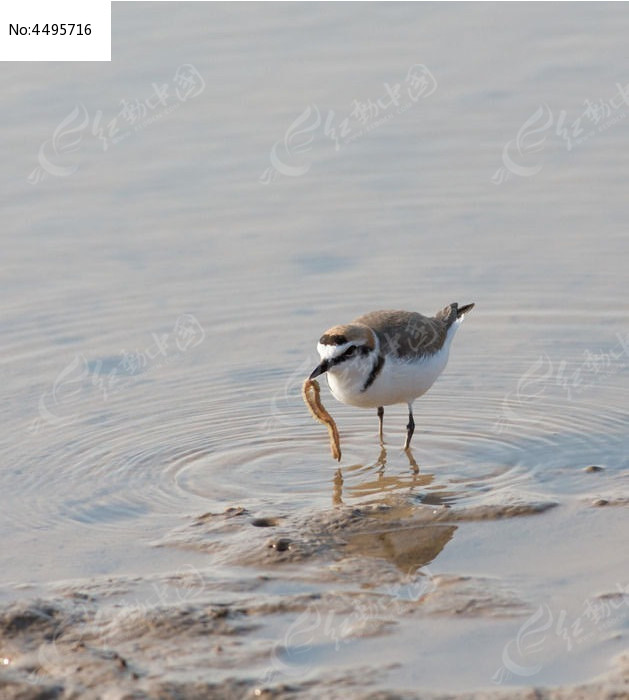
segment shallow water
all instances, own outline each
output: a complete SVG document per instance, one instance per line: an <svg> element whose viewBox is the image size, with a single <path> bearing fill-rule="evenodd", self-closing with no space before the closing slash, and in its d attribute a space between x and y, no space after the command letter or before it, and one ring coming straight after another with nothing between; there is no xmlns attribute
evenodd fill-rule
<svg viewBox="0 0 629 700"><path fill-rule="evenodd" d="M81 591L94 591L83 621L69 627L80 638L110 630L112 648L125 647L115 606L137 613L128 625L164 624L190 651L149 635L136 672L168 682L201 674L211 649L172 617L183 603L195 620L211 604L256 621L229 633L240 639L240 650L225 643L208 677L259 687L298 680L316 691L343 677L355 693L374 688L469 690L499 685L572 684L600 675L627 645L627 401L629 354L625 161L628 105L616 94L627 81L626 15L617 6L368 5L190 5L113 5L112 64L5 64L2 76L5 105L3 268L1 376L3 380L0 599L4 605L43 598L61 607L53 626L59 636ZM445 374L415 408L414 465L400 448L407 416L402 406L385 411L386 456L379 451L376 413L342 406L323 389L323 400L341 429L341 468L330 459L325 428L313 422L300 398L301 383L317 362L315 343L322 330L374 308L402 308L431 313L452 301L477 303L458 332ZM37 681L64 678L75 652L58 645L56 663L41 663ZM4 654L19 676L24 648L7 631ZM399 105L390 104L386 86L400 85ZM167 657L173 661L155 672L150 659ZM111 687L132 681L110 676Z"/></svg>

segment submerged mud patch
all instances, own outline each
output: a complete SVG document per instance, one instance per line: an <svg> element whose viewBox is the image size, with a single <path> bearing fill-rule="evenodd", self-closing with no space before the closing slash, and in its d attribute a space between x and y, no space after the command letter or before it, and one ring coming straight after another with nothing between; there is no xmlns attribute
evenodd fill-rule
<svg viewBox="0 0 629 700"><path fill-rule="evenodd" d="M163 546L177 546L215 554L220 546L222 561L240 565L263 567L318 561L324 564L336 563L347 557L362 557L381 561L384 570L386 563L393 564L399 574L407 575L432 562L452 538L460 522L496 520L540 514L556 506L555 502L523 501L455 507L418 503L413 496L391 495L386 500L355 506L338 506L327 510L279 516L252 517L243 507L231 507L222 513L206 514L171 532L156 544ZM374 579L370 578L364 584L369 585ZM269 538L268 533L271 528L274 533Z"/></svg>
<svg viewBox="0 0 629 700"><path fill-rule="evenodd" d="M434 589L427 594L423 601L423 612L434 615L440 615L474 617L512 617L522 615L531 611L530 606L521 601L514 592L510 591L498 580L465 576L451 576L441 575L433 578Z"/></svg>
<svg viewBox="0 0 629 700"><path fill-rule="evenodd" d="M578 691L582 697L614 697L627 681L626 658L608 678L589 684L557 690L499 689L474 693L378 692L379 683L409 662L398 657L405 643L434 636L437 649L447 622L460 632L484 629L493 636L500 629L509 641L534 613L536 604L519 590L518 581L462 572L432 574L429 566L461 529L486 528L478 522L537 515L552 509L555 503L536 501L461 507L417 503L412 496L391 495L386 501L312 512L253 514L240 505L194 518L156 543L159 547L183 547L207 555L208 567L152 577L111 577L52 585L49 597L0 608L0 695L3 699L146 698L309 698L330 697L519 700L531 697L565 700ZM611 587L598 592L597 602L619 610L627 604L626 589ZM365 666L364 649L389 644L393 650ZM258 517L274 523L271 528L252 525Z"/></svg>
<svg viewBox="0 0 629 700"><path fill-rule="evenodd" d="M259 604L251 600L248 606L215 606L202 602L186 607L145 610L117 610L105 600L93 600L77 611L77 598L48 600L10 606L1 611L2 620L0 694L3 700L63 700L107 698L163 698L176 700L272 698L291 700L301 699L354 697L372 700L525 700L553 700L626 698L629 681L629 655L619 656L609 674L577 686L510 688L458 693L365 690L377 686L385 672L395 669L394 662L375 669L358 664L345 670L320 668L315 678L304 679L297 671L282 679L277 670L290 670L299 651L313 653L316 648L295 637L296 632L306 633L313 628L320 610L326 610L335 645L344 645L347 640L387 635L398 617L411 615L422 607L428 615L475 615L496 614L496 598L481 593L494 585L489 580L446 576L433 579L434 588L418 601L399 600L394 608L386 596L363 593L300 595ZM273 619L297 612L292 632L274 642L267 634L256 639L250 619ZM509 596L502 593L504 606L510 606Z"/></svg>

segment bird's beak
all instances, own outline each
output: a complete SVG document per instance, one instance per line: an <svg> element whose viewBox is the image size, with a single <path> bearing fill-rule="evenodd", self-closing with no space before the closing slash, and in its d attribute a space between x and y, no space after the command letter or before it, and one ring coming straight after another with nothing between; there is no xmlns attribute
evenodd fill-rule
<svg viewBox="0 0 629 700"><path fill-rule="evenodd" d="M328 360L323 360L313 371L309 377L310 381L322 374L326 372L329 368L329 364Z"/></svg>

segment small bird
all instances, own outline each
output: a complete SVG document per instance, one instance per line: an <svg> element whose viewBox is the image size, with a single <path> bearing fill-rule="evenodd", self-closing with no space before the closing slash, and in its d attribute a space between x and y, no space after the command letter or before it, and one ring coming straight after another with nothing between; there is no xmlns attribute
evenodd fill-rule
<svg viewBox="0 0 629 700"><path fill-rule="evenodd" d="M416 312L390 310L374 311L361 316L348 324L335 326L327 330L320 338L317 347L321 362L310 375L310 381L326 372L329 387L334 397L345 404L366 408L377 408L380 441L383 442L383 424L384 406L402 403L408 404L409 418L404 449L408 451L415 428L412 408L414 400L427 392L446 366L451 342L465 315L474 307L474 302L459 307L457 303L452 303L436 313L434 317L428 317Z"/></svg>

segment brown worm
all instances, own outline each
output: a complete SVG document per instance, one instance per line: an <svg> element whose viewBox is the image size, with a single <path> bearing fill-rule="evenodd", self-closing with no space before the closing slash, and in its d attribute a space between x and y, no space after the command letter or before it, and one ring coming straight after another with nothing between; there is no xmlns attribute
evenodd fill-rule
<svg viewBox="0 0 629 700"><path fill-rule="evenodd" d="M334 420L323 406L320 397L320 389L319 384L316 380L306 379L303 385L302 394L305 402L314 418L327 426L330 438L330 445L333 458L340 462L341 457L340 440L338 431Z"/></svg>

